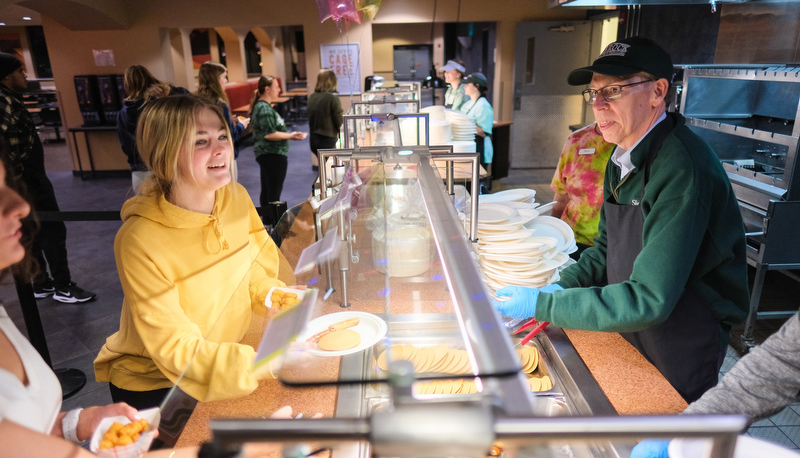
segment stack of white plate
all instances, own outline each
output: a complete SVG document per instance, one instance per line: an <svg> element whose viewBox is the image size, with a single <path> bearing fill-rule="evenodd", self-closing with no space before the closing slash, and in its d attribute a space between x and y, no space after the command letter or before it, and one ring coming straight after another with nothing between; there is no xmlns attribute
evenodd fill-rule
<svg viewBox="0 0 800 458"><path fill-rule="evenodd" d="M536 220L526 223L524 227L534 230L534 234L542 236L553 237L558 240L557 250L566 254L570 254L576 251L577 247L574 236L574 232L570 226L561 219L550 216L540 215Z"/></svg>
<svg viewBox="0 0 800 458"><path fill-rule="evenodd" d="M476 152L476 142L473 140L469 140L467 141L452 141L448 142L449 145L453 145L453 152L457 153L460 152L472 152L472 153Z"/></svg>
<svg viewBox="0 0 800 458"><path fill-rule="evenodd" d="M536 192L535 190L526 188L513 188L490 194L484 194L479 196L480 203L496 203L517 202L533 204Z"/></svg>
<svg viewBox="0 0 800 458"><path fill-rule="evenodd" d="M445 113L445 107L442 105L431 105L433 106L424 107L420 109L420 113L429 113L429 122L438 121L448 121L447 117Z"/></svg>
<svg viewBox="0 0 800 458"><path fill-rule="evenodd" d="M451 127L450 123L446 121L430 121L429 145L446 145L452 140Z"/></svg>
<svg viewBox="0 0 800 458"><path fill-rule="evenodd" d="M536 208L539 204L534 201L535 190L520 188L480 196L478 229L479 263L487 287L493 292L505 286L541 287L559 280L559 271L570 262L568 254L577 249L572 230L568 225L559 219L540 215Z"/></svg>
<svg viewBox="0 0 800 458"><path fill-rule="evenodd" d="M474 141L476 132L476 126L474 121L466 115L458 111L448 109L445 113L447 118L451 125L452 139L455 141L465 141L470 140Z"/></svg>

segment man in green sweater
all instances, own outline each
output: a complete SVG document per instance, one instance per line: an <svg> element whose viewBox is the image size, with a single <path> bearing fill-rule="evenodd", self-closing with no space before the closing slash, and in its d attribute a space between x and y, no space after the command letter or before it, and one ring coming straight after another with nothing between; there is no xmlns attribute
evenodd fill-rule
<svg viewBox="0 0 800 458"><path fill-rule="evenodd" d="M570 85L590 85L582 94L591 105L604 140L617 144L606 169L599 235L575 264L563 270L559 282L540 289L510 286L497 291L497 296L508 300L494 303L500 313L514 317L531 317L565 328L619 332L646 357L689 403L715 385L733 325L745 319L749 301L744 224L729 180L713 150L686 126L685 119L680 114L666 113L666 99L674 70L670 56L653 41L635 36L611 43L591 66L572 71L567 79Z"/></svg>

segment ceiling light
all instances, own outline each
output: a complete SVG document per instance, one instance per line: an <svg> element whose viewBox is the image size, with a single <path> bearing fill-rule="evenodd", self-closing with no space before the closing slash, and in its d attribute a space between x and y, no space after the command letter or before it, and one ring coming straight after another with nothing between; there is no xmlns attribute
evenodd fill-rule
<svg viewBox="0 0 800 458"><path fill-rule="evenodd" d="M32 20L31 19L31 17L25 16L23 16L22 19L28 21Z"/></svg>

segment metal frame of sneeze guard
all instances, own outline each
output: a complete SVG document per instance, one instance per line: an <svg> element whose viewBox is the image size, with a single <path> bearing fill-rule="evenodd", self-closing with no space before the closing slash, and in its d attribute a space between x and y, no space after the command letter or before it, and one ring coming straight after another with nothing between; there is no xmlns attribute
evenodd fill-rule
<svg viewBox="0 0 800 458"><path fill-rule="evenodd" d="M356 141L357 132L350 132L350 121L356 121L360 120L369 121L387 121L393 123L395 147L403 146L400 131L399 121L405 118L420 118L424 120L425 130L425 136L423 145L429 145L430 126L429 113L375 113L370 115L344 115L343 130L345 148L374 147L381 147L381 145L359 145ZM417 143L420 143L419 129L417 131Z"/></svg>
<svg viewBox="0 0 800 458"><path fill-rule="evenodd" d="M223 419L211 420L213 456L231 456L244 442L265 441L295 443L284 450L284 456L301 457L307 454L297 453L297 442L315 442L320 448L348 442L341 450L334 450L334 456L369 456L361 444L353 454L352 441L369 441L371 456L422 457L485 457L493 444L501 440L506 457L550 456L546 453L553 444L583 447L585 454L577 456L627 457L634 439L679 437L712 438L711 458L728 458L732 456L737 434L746 429L746 418L739 416L576 417L535 417L536 405L543 397L531 396L527 388L509 335L503 330L498 317L490 305L488 295L472 258L471 247L465 239L452 203L432 165L434 156L427 147L383 148L320 152L340 157L347 156L391 163L394 159L406 164L418 160L418 181L438 254L445 268L444 273L466 345L483 351L468 351L474 356L473 367L479 368L478 379L485 389L479 399L448 400L416 399L410 394L415 378L412 364L401 360L389 367L391 408L359 414L364 416L315 419ZM411 151L410 155L399 156L400 150Z"/></svg>
<svg viewBox="0 0 800 458"><path fill-rule="evenodd" d="M533 447L552 441L599 441L608 440L631 441L645 437L668 439L676 437L710 439L710 446L702 457L713 458L733 458L738 434L746 429L747 419L742 416L691 416L687 415L669 416L522 418L494 417L490 408L483 411L450 402L418 404L365 418L342 418L295 420L274 419L254 420L219 419L210 421L214 456L231 456L243 443L262 441L295 443L301 441L317 442L326 447L345 442L369 441L373 448L371 456L420 457L444 457L448 456L485 457L494 441L502 441L505 457L550 456ZM624 451L612 447L592 456L615 457L627 457Z"/></svg>
<svg viewBox="0 0 800 458"><path fill-rule="evenodd" d="M449 197L454 196L454 162L469 162L471 166L471 195L477 196L478 192L480 168L479 153L452 153L452 145L438 147L412 146L399 148L391 146L373 147L350 149L322 149L318 152L320 164L326 164L329 157L333 157L334 161L331 167L334 176L338 170L340 178L332 177L331 188L339 185L344 174L345 163L353 159L362 159L385 163L400 160L407 162L414 159L400 155L399 151L410 151L418 157L421 153L435 160L447 160L446 173L446 191ZM349 257L342 255L340 259L340 276L342 284L340 307L349 307L347 283L347 273L349 269ZM326 167L320 165L320 202L328 197L327 188L327 172ZM343 243L342 252L351 252L347 246L348 234L344 229L344 213L339 213L339 223L342 228L339 232L340 239ZM467 238L473 243L477 243L477 237L478 217L470 219L470 231ZM427 177L428 183L439 183L439 179L435 175L430 161L422 161L428 166L419 168L431 174ZM318 241L322 236L322 228L320 216L316 208L314 213L316 234ZM473 198L471 202L471 215L478 215L478 209L479 199ZM332 278L328 277L329 286L332 286ZM431 152L430 149L435 149L441 152ZM452 202L449 203L448 208L452 208Z"/></svg>

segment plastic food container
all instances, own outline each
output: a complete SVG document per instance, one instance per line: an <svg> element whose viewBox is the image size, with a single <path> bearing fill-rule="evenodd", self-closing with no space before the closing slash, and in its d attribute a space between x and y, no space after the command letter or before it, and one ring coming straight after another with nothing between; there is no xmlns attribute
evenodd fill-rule
<svg viewBox="0 0 800 458"><path fill-rule="evenodd" d="M410 226L385 232L378 228L373 232L372 245L373 265L379 272L387 274L391 277L408 277L420 275L427 271L431 265L431 235L429 229Z"/></svg>

